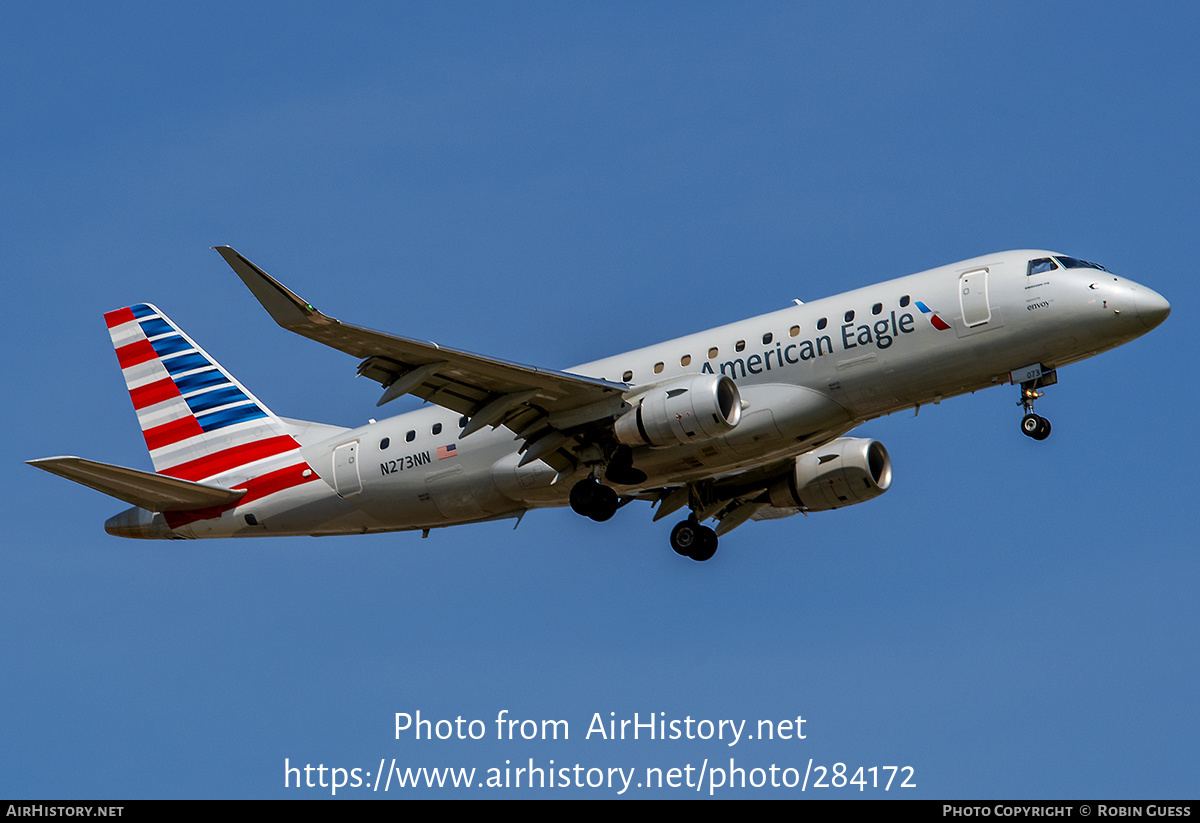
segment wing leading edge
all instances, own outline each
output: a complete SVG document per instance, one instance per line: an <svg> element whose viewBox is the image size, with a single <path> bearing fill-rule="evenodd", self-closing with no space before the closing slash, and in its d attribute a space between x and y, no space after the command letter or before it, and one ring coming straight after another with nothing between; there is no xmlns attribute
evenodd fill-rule
<svg viewBox="0 0 1200 823"><path fill-rule="evenodd" d="M471 418L460 436L466 436L486 426L505 426L525 440L523 463L540 458L561 472L570 469L575 462L571 452L574 437L590 424L609 420L626 407L624 396L630 387L624 384L504 361L348 324L325 315L228 246L214 247L277 323L283 328L362 359L357 372L381 384L385 389L378 406L407 393Z"/></svg>

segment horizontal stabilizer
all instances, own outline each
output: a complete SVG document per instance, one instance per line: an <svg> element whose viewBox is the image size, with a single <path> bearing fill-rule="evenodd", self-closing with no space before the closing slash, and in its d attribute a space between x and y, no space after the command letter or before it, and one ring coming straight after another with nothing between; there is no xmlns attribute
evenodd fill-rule
<svg viewBox="0 0 1200 823"><path fill-rule="evenodd" d="M29 460L28 464L81 484L151 512L187 511L234 503L246 494L246 490L233 490L70 456L62 456Z"/></svg>

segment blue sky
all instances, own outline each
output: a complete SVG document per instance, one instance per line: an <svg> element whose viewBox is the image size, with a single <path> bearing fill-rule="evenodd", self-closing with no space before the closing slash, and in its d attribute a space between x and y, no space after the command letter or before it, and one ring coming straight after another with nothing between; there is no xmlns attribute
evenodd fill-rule
<svg viewBox="0 0 1200 823"><path fill-rule="evenodd" d="M1195 797L1198 573L1192 506L1195 488L1193 241L1198 209L1195 10L1187 4L756 4L747 11L716 4L159 4L6 5L0 43L6 291L4 489L0 654L0 795L40 797L322 797L329 789L284 789L284 765L474 767L514 765L663 768L735 761L741 768L912 765L917 787L878 797ZM1044 444L1020 436L1015 389L995 389L862 426L890 449L896 479L887 495L857 508L740 527L707 565L678 559L644 503L598 525L565 510L420 535L175 543L119 541L101 527L123 505L21 464L59 453L150 468L100 314L141 300L157 304L280 415L353 426L376 414L377 385L354 379L354 359L278 330L212 250L229 243L331 315L369 326L555 369L993 250L1044 246L1095 260L1164 294L1174 309L1165 326L1126 347L1063 370L1037 409L1055 423ZM592 715L712 719L806 719L804 741L585 741ZM570 741L396 741L395 712L437 719L567 719ZM469 796L614 796L605 789L471 790ZM767 787L717 796L800 796ZM634 796L687 796L689 789L630 790Z"/></svg>

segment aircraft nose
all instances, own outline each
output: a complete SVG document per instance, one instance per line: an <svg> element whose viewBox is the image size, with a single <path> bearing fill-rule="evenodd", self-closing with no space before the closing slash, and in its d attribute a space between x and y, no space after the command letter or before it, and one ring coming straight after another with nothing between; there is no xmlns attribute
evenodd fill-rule
<svg viewBox="0 0 1200 823"><path fill-rule="evenodd" d="M1171 307L1167 300L1153 290L1139 286L1134 293L1134 302L1136 311L1139 318L1148 329L1152 329L1163 323L1170 313Z"/></svg>

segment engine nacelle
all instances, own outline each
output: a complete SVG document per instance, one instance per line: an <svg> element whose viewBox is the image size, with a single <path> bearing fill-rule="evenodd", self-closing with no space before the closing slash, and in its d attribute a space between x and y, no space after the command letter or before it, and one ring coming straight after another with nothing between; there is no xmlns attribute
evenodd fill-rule
<svg viewBox="0 0 1200 823"><path fill-rule="evenodd" d="M618 440L625 445L661 447L681 445L708 440L729 433L741 419L741 398L735 382L726 375L698 374L683 377L654 387L639 397L636 406L615 421L615 432Z"/></svg>
<svg viewBox="0 0 1200 823"><path fill-rule="evenodd" d="M887 450L879 441L859 438L840 438L797 458L787 477L771 486L769 492L771 506L780 509L797 509L811 511L831 510L867 501L881 495L889 488L891 480L891 462Z"/></svg>

